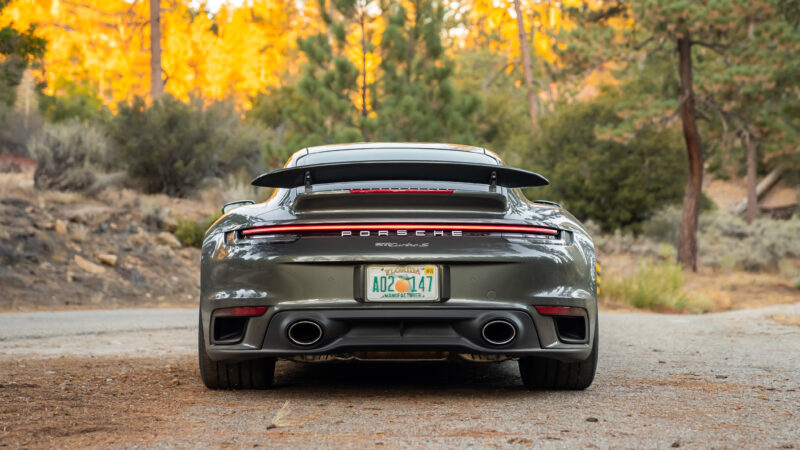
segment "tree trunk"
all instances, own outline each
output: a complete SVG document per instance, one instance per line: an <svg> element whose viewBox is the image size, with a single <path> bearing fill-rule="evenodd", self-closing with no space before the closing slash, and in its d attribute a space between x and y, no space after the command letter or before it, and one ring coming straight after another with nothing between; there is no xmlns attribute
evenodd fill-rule
<svg viewBox="0 0 800 450"><path fill-rule="evenodd" d="M162 72L161 57L161 40L160 17L160 0L149 0L150 10L150 64L151 100L154 101L161 97L164 88Z"/></svg>
<svg viewBox="0 0 800 450"><path fill-rule="evenodd" d="M747 174L746 178L747 190L747 197L746 220L748 224L753 222L757 216L758 212L757 179L757 152L758 142L756 137L749 132L746 136L747 158Z"/></svg>
<svg viewBox="0 0 800 450"><path fill-rule="evenodd" d="M764 177L756 186L755 194L757 200L761 198L768 193L781 178L782 174L782 168L776 168ZM733 213L738 215L745 214L747 207L747 197L741 200L742 201L737 202L733 209Z"/></svg>
<svg viewBox="0 0 800 450"><path fill-rule="evenodd" d="M538 114L538 110L534 85L531 57L529 44L526 35L523 17L520 5L520 0L514 0L514 5L518 30L518 36L520 48L528 105L531 124L531 131L535 132L537 128Z"/></svg>
<svg viewBox="0 0 800 450"><path fill-rule="evenodd" d="M367 106L366 102L367 94L367 73L366 75L367 67L366 68L367 60L367 54L366 56L367 48L365 22L366 11L362 11L360 18L361 33L362 69L362 84L361 91L362 109L361 113L363 117L367 118Z"/></svg>
<svg viewBox="0 0 800 450"><path fill-rule="evenodd" d="M681 103L680 107L683 131L688 155L689 173L683 208L679 237L677 261L686 268L697 271L697 228L701 197L703 169L702 163L701 140L697 128L695 116L695 101L693 91L691 43L691 39L688 33L683 37L678 39L677 46L679 58L679 69L681 84Z"/></svg>

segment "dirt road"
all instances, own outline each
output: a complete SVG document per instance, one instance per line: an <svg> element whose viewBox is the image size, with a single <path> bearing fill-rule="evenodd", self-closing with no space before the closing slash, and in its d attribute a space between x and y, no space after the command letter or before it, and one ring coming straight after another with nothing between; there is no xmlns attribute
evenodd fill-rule
<svg viewBox="0 0 800 450"><path fill-rule="evenodd" d="M496 447L528 446L545 447L755 447L800 448L800 327L784 319L800 316L800 303L763 309L694 316L646 314L601 314L601 359L595 384L584 392L530 392L522 389L515 363L487 364L384 364L350 363L318 365L279 362L275 388L268 391L218 392L205 390L199 382L194 356L196 310L122 310L0 315L0 446L201 446L258 447L331 446Z"/></svg>

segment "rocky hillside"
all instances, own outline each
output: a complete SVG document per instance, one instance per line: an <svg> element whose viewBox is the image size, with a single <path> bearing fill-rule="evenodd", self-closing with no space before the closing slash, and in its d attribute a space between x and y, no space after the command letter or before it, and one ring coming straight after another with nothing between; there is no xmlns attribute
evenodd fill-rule
<svg viewBox="0 0 800 450"><path fill-rule="evenodd" d="M199 249L183 247L173 234L178 217L195 220L207 217L214 208L195 200L174 199L164 196L145 196L126 189L108 188L90 195L37 190L33 188L31 173L12 174L0 173L0 292L0 310L21 310L81 308L190 306L196 303L199 292Z"/></svg>

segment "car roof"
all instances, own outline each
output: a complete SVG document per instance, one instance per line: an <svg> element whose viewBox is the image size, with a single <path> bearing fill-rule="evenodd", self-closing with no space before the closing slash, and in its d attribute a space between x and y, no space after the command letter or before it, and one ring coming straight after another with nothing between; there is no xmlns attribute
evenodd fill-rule
<svg viewBox="0 0 800 450"><path fill-rule="evenodd" d="M433 143L351 143L319 146L306 148L294 153L289 159L287 166L299 166L330 163L357 161L386 160L409 161L446 161L502 165L502 161L495 153L480 147L453 144Z"/></svg>

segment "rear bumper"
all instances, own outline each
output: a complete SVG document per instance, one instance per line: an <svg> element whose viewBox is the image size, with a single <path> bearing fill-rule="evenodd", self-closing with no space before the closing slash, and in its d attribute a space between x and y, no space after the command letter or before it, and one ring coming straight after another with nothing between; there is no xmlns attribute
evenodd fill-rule
<svg viewBox="0 0 800 450"><path fill-rule="evenodd" d="M208 355L215 360L236 360L263 357L278 357L287 358L312 355L329 355L346 356L357 352L401 351L434 351L455 354L478 354L501 355L512 358L535 355L565 360L583 360L590 356L593 332L596 326L596 305L586 305L586 339L582 342L564 342L552 317L539 315L533 307L499 308L434 307L418 308L366 307L316 308L285 306L271 307L266 315L248 318L242 339L237 343L219 344L210 341L210 311L204 314L203 327ZM289 338L288 331L291 325L300 321L309 321L319 325L323 334L318 341L308 345L298 345ZM482 332L485 325L494 320L500 320L512 325L515 331L513 340L504 345L493 345L485 339Z"/></svg>

